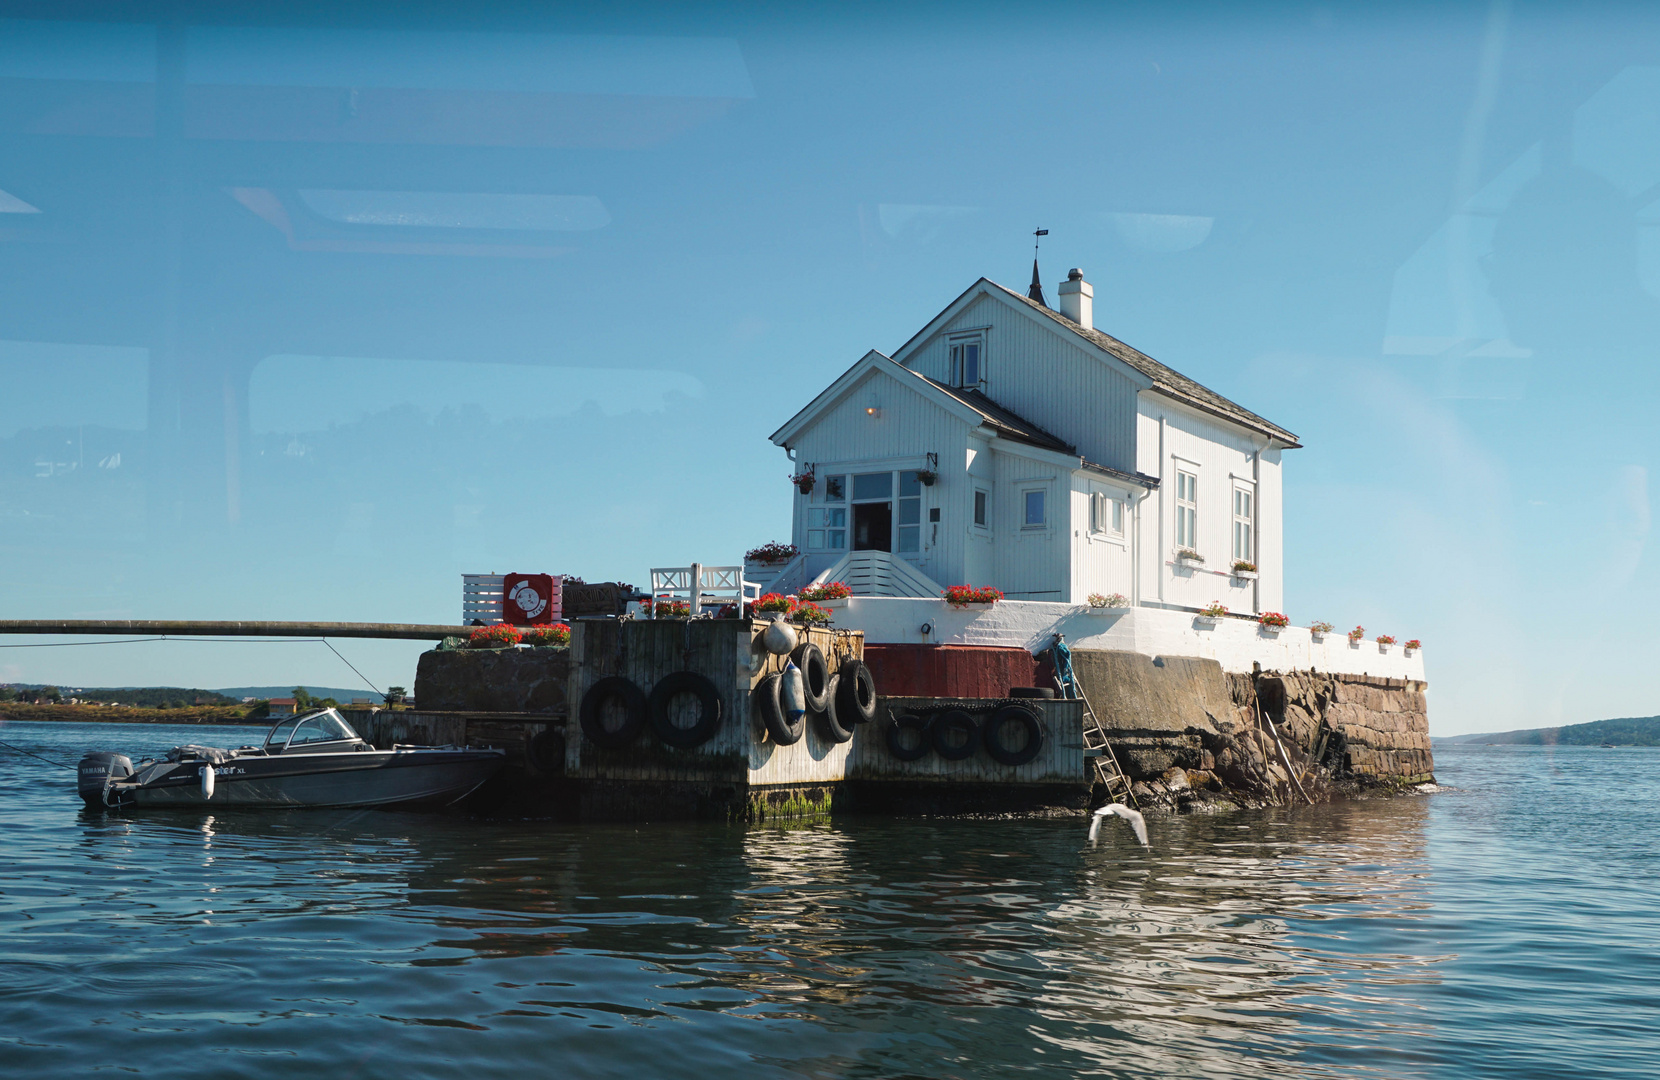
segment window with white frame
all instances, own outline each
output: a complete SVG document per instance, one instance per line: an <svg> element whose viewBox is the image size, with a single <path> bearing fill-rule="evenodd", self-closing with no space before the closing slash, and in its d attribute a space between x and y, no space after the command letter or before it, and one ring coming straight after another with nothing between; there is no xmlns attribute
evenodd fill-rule
<svg viewBox="0 0 1660 1080"><path fill-rule="evenodd" d="M1046 509L1046 489L1036 488L1022 491L1023 522L1022 527L1026 529L1041 529L1047 526Z"/></svg>
<svg viewBox="0 0 1660 1080"><path fill-rule="evenodd" d="M820 505L810 505L807 512L807 549L812 550L844 550L847 545L846 475L825 476L821 486L813 492L813 502Z"/></svg>
<svg viewBox="0 0 1660 1080"><path fill-rule="evenodd" d="M975 527L983 529L988 529L990 525L990 514L989 510L990 492L983 489L975 489L974 494L972 522Z"/></svg>
<svg viewBox="0 0 1660 1080"><path fill-rule="evenodd" d="M1090 498L1090 529L1092 533L1110 536L1122 536L1124 529L1124 502L1102 492L1093 492Z"/></svg>
<svg viewBox="0 0 1660 1080"><path fill-rule="evenodd" d="M1176 477L1175 527L1177 548L1197 549L1197 477L1195 473L1177 469Z"/></svg>
<svg viewBox="0 0 1660 1080"><path fill-rule="evenodd" d="M951 385L972 388L983 382L984 376L983 368L984 342L980 334L970 337L954 338L949 341L949 381Z"/></svg>
<svg viewBox="0 0 1660 1080"><path fill-rule="evenodd" d="M1246 488L1236 487L1233 494L1233 559L1255 563L1254 543L1254 493Z"/></svg>

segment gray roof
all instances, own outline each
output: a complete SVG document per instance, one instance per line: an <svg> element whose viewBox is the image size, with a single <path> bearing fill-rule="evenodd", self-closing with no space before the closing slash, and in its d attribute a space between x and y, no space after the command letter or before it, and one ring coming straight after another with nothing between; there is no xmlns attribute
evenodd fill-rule
<svg viewBox="0 0 1660 1080"><path fill-rule="evenodd" d="M939 390L978 413L985 425L995 430L999 436L1040 448L1070 455L1078 455L1076 447L996 402L979 390L951 386L913 372ZM1157 478L1138 473L1128 473L1079 458L1082 466L1088 469L1147 487L1157 487L1159 482Z"/></svg>
<svg viewBox="0 0 1660 1080"><path fill-rule="evenodd" d="M1045 306L988 279L980 279L995 287L1012 299L1047 317L1128 365L1152 381L1155 389L1175 399L1273 437L1295 448L1302 446L1295 435L1111 336L1089 327L1084 327Z"/></svg>
<svg viewBox="0 0 1660 1080"><path fill-rule="evenodd" d="M1001 436L1041 448L1071 455L1078 454L1075 447L992 400L979 390L950 386L924 376L919 376L944 393L979 413L984 424L994 429Z"/></svg>

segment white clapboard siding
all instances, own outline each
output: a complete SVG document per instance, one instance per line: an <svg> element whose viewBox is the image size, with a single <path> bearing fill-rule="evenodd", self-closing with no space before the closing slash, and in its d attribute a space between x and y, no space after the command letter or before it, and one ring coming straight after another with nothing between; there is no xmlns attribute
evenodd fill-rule
<svg viewBox="0 0 1660 1080"><path fill-rule="evenodd" d="M847 584L855 596L938 598L944 591L942 587L905 560L890 553L876 550L853 551L815 577L813 584L837 581Z"/></svg>
<svg viewBox="0 0 1660 1080"><path fill-rule="evenodd" d="M986 327L982 389L992 400L1077 447L1079 454L1091 461L1127 471L1136 469L1135 443L1138 390L1142 380L1115 362L1102 360L1092 346L1043 314L1029 311L1019 301L992 295L975 300L931 337L912 343L895 356L897 362L941 382L948 379L948 336L955 332Z"/></svg>

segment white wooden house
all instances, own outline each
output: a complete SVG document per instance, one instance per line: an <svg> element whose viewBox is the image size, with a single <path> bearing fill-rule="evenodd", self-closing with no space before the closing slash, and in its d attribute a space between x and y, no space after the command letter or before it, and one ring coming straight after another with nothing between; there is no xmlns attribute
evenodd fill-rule
<svg viewBox="0 0 1660 1080"><path fill-rule="evenodd" d="M1218 601L1239 613L1282 608L1281 455L1300 445L1293 434L1092 327L1091 288L1075 269L1060 288L1059 311L1046 307L1036 283L1028 297L981 278L891 356L866 354L771 437L813 481L810 492L796 494L792 540L803 553L777 582L785 588L831 578L849 581L860 594L921 596L954 584L996 585L1011 599L1084 603L1091 593L1122 593L1137 605L1193 609ZM1235 574L1235 562L1253 564L1257 571ZM1177 558L1184 550L1198 553L1203 563Z"/></svg>

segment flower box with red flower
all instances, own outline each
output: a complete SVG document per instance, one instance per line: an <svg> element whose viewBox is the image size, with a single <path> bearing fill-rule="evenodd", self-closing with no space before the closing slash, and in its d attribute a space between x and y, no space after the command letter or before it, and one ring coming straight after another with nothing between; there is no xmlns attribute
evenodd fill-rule
<svg viewBox="0 0 1660 1080"><path fill-rule="evenodd" d="M812 585L802 589L798 595L798 601L815 603L829 610L845 609L848 600L852 595L851 588L843 582L828 582L818 585Z"/></svg>
<svg viewBox="0 0 1660 1080"><path fill-rule="evenodd" d="M1004 598L1003 592L995 587L977 587L969 585L950 586L940 596L951 606L958 609L973 608L988 608Z"/></svg>
<svg viewBox="0 0 1660 1080"><path fill-rule="evenodd" d="M659 619L668 618L686 618L690 616L690 605L688 601L676 600L660 597L655 601L653 611L654 617Z"/></svg>
<svg viewBox="0 0 1660 1080"><path fill-rule="evenodd" d="M749 605L750 616L770 619L780 615L787 616L797 608L797 598L773 592L764 594Z"/></svg>
<svg viewBox="0 0 1660 1080"><path fill-rule="evenodd" d="M1390 647L1396 644L1396 639L1390 635L1380 635L1375 638L1379 653L1388 653Z"/></svg>
<svg viewBox="0 0 1660 1080"><path fill-rule="evenodd" d="M830 610L814 602L807 601L799 603L789 615L790 620L805 626L826 625L831 621L832 616Z"/></svg>
<svg viewBox="0 0 1660 1080"><path fill-rule="evenodd" d="M1357 625L1354 629L1348 632L1347 637L1351 648L1358 648L1360 643L1364 639L1365 631L1362 626Z"/></svg>
<svg viewBox="0 0 1660 1080"><path fill-rule="evenodd" d="M1259 630L1266 636L1276 636L1289 625L1288 617L1282 613L1274 612L1265 612L1258 615Z"/></svg>
<svg viewBox="0 0 1660 1080"><path fill-rule="evenodd" d="M1404 652L1409 656L1422 648L1420 639L1410 639L1404 645Z"/></svg>
<svg viewBox="0 0 1660 1080"><path fill-rule="evenodd" d="M572 630L568 624L562 622L553 624L537 624L523 630L523 644L541 647L569 647Z"/></svg>
<svg viewBox="0 0 1660 1080"><path fill-rule="evenodd" d="M1201 609L1195 617L1195 625L1200 628L1214 628L1220 621L1228 615L1228 608L1214 600L1211 605Z"/></svg>
<svg viewBox="0 0 1660 1080"><path fill-rule="evenodd" d="M518 646L523 638L519 628L503 623L492 624L492 625L476 627L471 631L466 646L471 649L497 649L512 648Z"/></svg>

